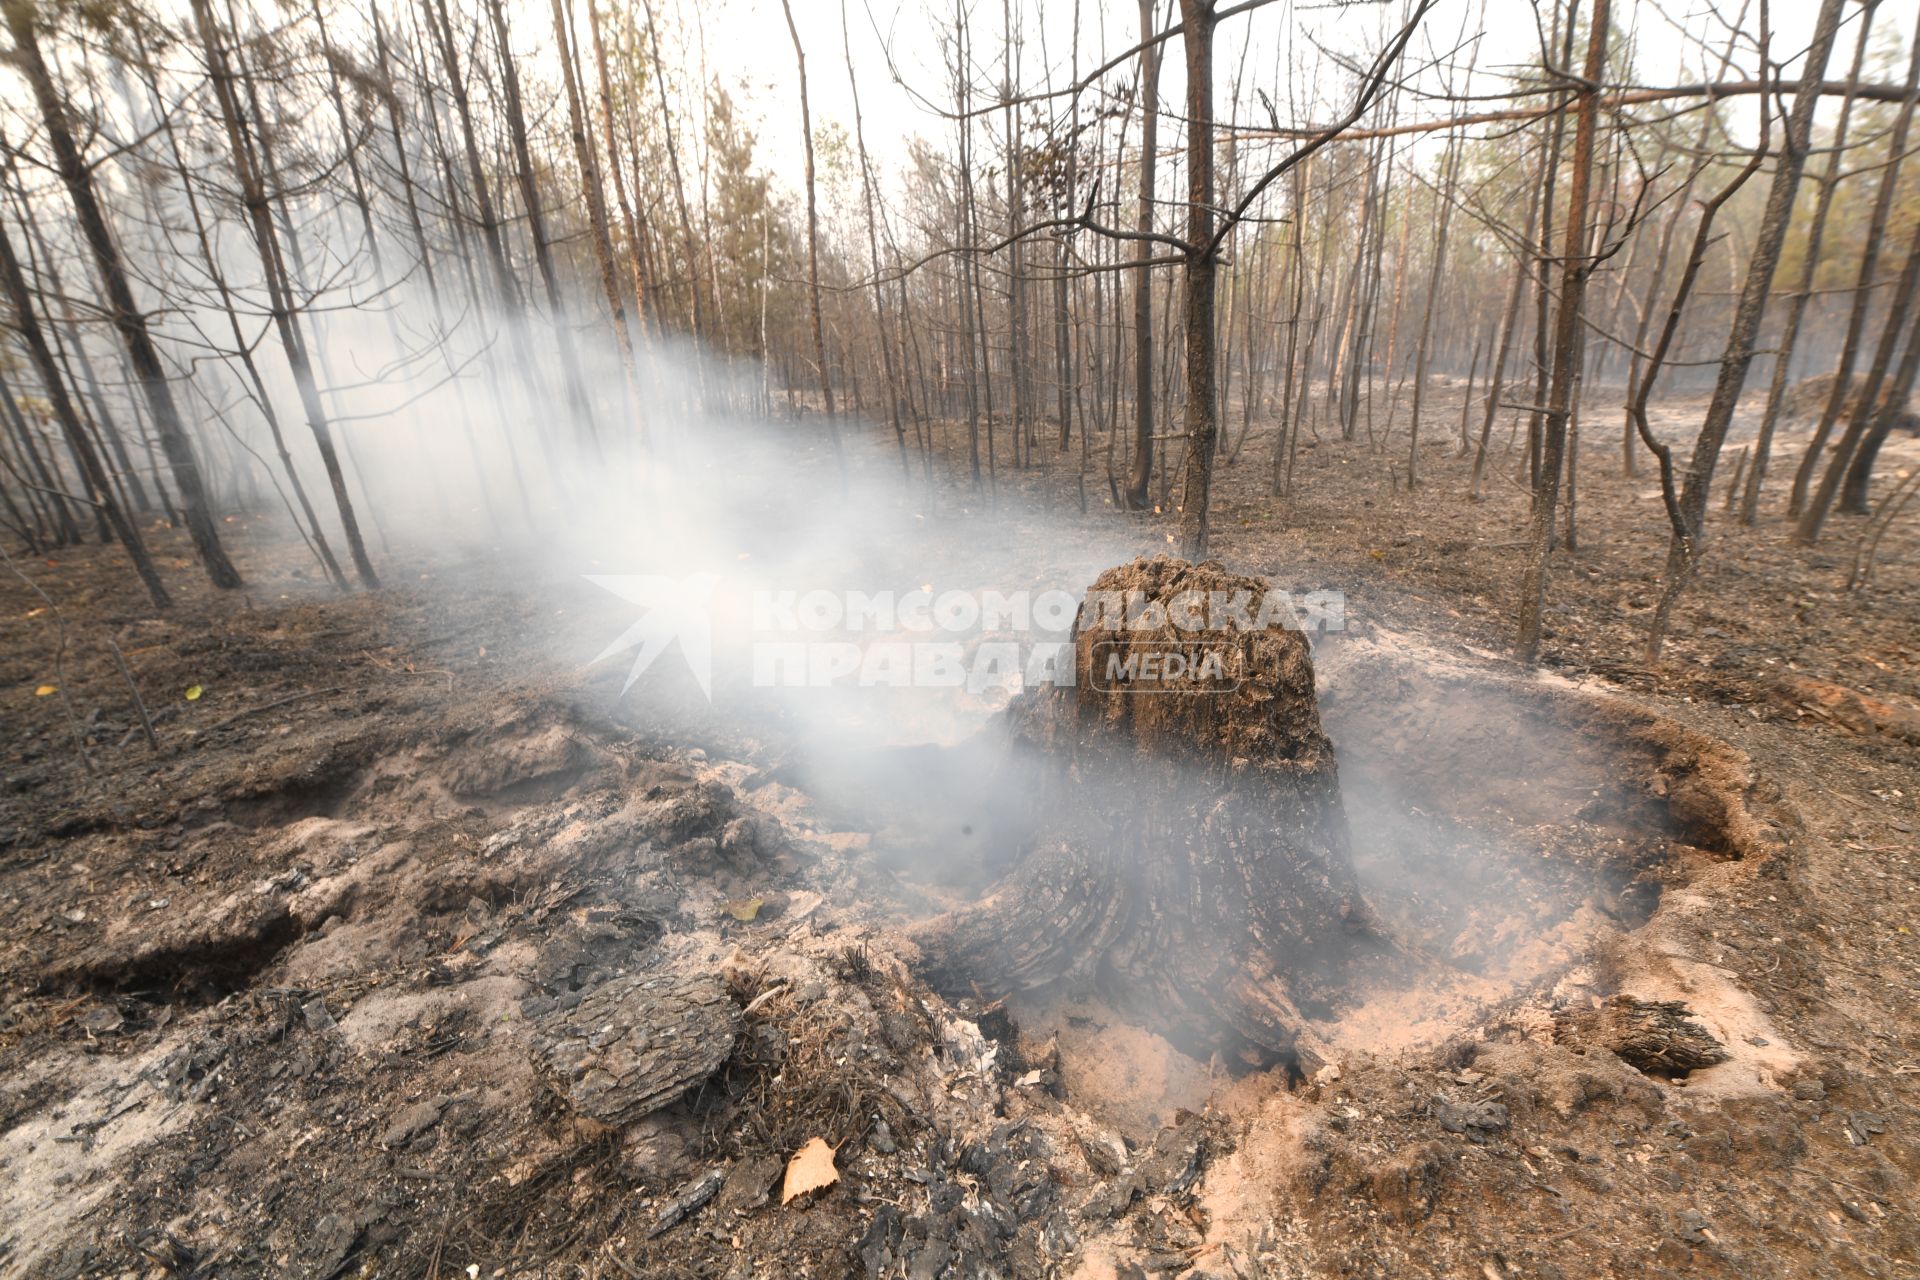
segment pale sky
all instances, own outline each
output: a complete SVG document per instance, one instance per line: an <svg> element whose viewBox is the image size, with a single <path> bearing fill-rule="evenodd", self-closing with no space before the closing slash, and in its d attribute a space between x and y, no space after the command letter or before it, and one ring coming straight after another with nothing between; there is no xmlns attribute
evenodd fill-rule
<svg viewBox="0 0 1920 1280"><path fill-rule="evenodd" d="M958 8L969 14L977 106L988 102L1003 76L1004 29L1009 20L1021 39L1016 85L1025 92L1063 86L1139 41L1138 0L845 0L845 27L858 80L866 139L883 195L894 189L912 137L924 137L951 154L956 129L925 102L951 106L950 73L942 62ZM1215 37L1215 78L1218 118L1227 124L1236 79L1248 104L1257 88L1272 97L1283 124L1319 122L1329 114L1328 93L1348 93L1333 58L1367 63L1404 18L1410 0L1277 0L1224 22ZM666 32L664 58L683 83L711 77L728 87L756 135L759 160L790 193L800 191L804 172L796 63L781 0L651 0ZM1531 0L1443 0L1426 19L1403 64L1415 87L1438 93L1450 75L1458 91L1470 53L1479 59L1471 92L1490 96L1509 87L1504 72L1537 57L1539 30ZM1705 79L1712 71L1726 36L1714 0L1614 0L1614 25L1635 45L1640 83L1659 84ZM842 31L842 0L790 0L807 54L814 128L838 125L851 136L854 112ZM1811 29L1816 0L1717 0L1718 7L1754 34L1763 2L1769 4L1774 26L1774 57L1794 76ZM541 67L537 96L553 94L551 0L509 0L515 52ZM1163 147L1178 147L1185 78L1177 38L1164 44L1161 90ZM1875 15L1876 47L1901 55L1913 37L1920 0L1882 0ZM1844 75L1862 9L1852 3L1827 74ZM1403 97L1400 122L1446 117L1448 104ZM1727 106L1736 136L1752 134L1758 102L1744 97ZM1750 78L1757 64L1750 33L1728 75ZM980 123L981 164L992 164L998 118ZM1175 20L1176 0L1158 0L1157 29ZM1132 80L1137 58L1107 77L1112 85ZM351 6L336 11L336 28L349 29L355 20ZM1320 101L1290 109L1290 94L1305 99L1318 84ZM1905 64L1903 55L1879 77L1897 81ZM148 0L164 10L184 11L184 0ZM697 119L682 119L683 137L698 139ZM256 0L266 21L276 21L271 0ZM480 21L472 0L460 0L468 22Z"/></svg>
<svg viewBox="0 0 1920 1280"><path fill-rule="evenodd" d="M882 166L899 163L913 134L951 143L954 126L930 113L889 74L884 36L903 81L944 104L951 93L941 62L941 29L951 33L955 0L847 0L846 11L869 147ZM1216 36L1215 85L1222 118L1235 76L1273 96L1286 124L1287 91L1303 92L1315 62L1327 68L1330 53L1368 61L1405 14L1405 1L1337 6L1327 0L1280 0L1226 22ZM799 185L801 139L794 55L780 0L721 0L696 7L690 0L663 0L689 27L705 31L706 62L726 83L746 85L764 160L790 187ZM1069 82L1076 7L1081 25L1079 64L1082 74L1137 42L1139 22L1135 0L1012 0L1013 22L1024 38L1019 80L1027 90ZM1475 93L1498 93L1505 85L1502 70L1535 57L1538 45L1534 6L1522 0L1441 0L1409 51L1409 66L1454 55L1463 72L1469 50L1462 42L1481 34ZM1702 78L1717 58L1687 34L1725 37L1707 0L1614 0L1615 26L1635 38L1641 82L1657 84ZM830 120L851 130L853 109L842 42L840 0L793 0L794 15L807 50L809 87L816 128ZM1792 75L1811 32L1814 0L1773 0L1774 58L1789 58ZM1004 8L991 0L969 4L979 79L999 80ZM1920 0L1891 0L1877 9L1878 41L1906 48ZM1161 81L1162 109L1178 113L1183 105L1184 79L1177 40L1168 43ZM1827 74L1843 76L1860 9L1851 5ZM1445 115L1444 103L1405 103L1403 121ZM1753 75L1757 60L1749 42L1736 57L1734 78ZM1748 0L1747 31L1757 32L1761 0ZM1305 81L1289 77L1290 59L1309 68ZM1172 20L1173 0L1160 0L1160 26ZM1441 77L1430 70L1417 82L1438 90ZM1742 0L1725 0L1723 11L1737 15Z"/></svg>

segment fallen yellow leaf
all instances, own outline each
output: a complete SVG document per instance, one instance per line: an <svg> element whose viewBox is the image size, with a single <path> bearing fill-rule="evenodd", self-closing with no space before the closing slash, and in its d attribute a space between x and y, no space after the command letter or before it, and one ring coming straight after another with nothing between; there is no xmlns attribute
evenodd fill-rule
<svg viewBox="0 0 1920 1280"><path fill-rule="evenodd" d="M35 691L36 697L43 697L50 696L58 692L57 686L49 685L40 685Z"/></svg>
<svg viewBox="0 0 1920 1280"><path fill-rule="evenodd" d="M765 900L759 897L755 897L728 901L726 905L727 912L737 921L748 922L755 920Z"/></svg>
<svg viewBox="0 0 1920 1280"><path fill-rule="evenodd" d="M782 1205L810 1192L830 1186L839 1180L839 1175L834 1163L835 1151L822 1138L814 1137L789 1159L783 1182Z"/></svg>
<svg viewBox="0 0 1920 1280"><path fill-rule="evenodd" d="M185 699L189 701L196 701L200 699L204 691L202 686L196 684L187 688L184 693Z"/></svg>

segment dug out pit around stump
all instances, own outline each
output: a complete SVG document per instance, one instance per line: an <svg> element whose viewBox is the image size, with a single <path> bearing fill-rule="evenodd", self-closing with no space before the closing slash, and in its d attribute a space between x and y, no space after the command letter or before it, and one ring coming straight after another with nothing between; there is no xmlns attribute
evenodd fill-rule
<svg viewBox="0 0 1920 1280"><path fill-rule="evenodd" d="M1606 938L1639 928L1682 863L1736 858L1772 849L1778 836L1745 807L1749 781L1738 752L1617 699L1457 662L1400 637L1334 637L1314 656L1302 634L1279 627L1232 637L1232 688L1151 689L1086 679L1096 644L1169 649L1192 640L1171 630L1098 633L1084 610L1075 634L1081 683L1026 692L992 729L950 755L982 802L929 804L919 830L911 813L876 818L878 856L915 844L921 856L895 859L904 876L955 905L913 927L923 972L940 988L1058 1010L1061 998L1083 996L1194 1057L1238 1067L1283 1063L1308 1072L1341 1053L1432 1044L1474 1025L1497 1006L1578 966ZM1265 590L1266 582L1161 557L1108 571L1092 593ZM939 776L939 760L916 747L915 771ZM1180 679L1204 680L1191 663Z"/></svg>

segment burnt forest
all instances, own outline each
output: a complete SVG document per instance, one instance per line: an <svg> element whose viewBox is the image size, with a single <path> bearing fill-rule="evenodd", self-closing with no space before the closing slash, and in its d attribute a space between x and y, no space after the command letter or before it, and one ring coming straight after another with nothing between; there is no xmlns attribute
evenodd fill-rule
<svg viewBox="0 0 1920 1280"><path fill-rule="evenodd" d="M1920 1276L1920 0L0 0L0 1277L363 1280L1541 1280Z"/></svg>

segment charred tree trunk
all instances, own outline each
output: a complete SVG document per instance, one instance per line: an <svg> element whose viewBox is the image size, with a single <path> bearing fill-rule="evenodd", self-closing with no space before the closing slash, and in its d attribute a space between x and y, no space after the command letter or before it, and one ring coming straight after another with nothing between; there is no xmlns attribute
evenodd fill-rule
<svg viewBox="0 0 1920 1280"><path fill-rule="evenodd" d="M806 186L809 316L814 355L826 418L836 455L840 449L830 369L826 353L820 294L818 217L814 151L804 49L789 3L782 2L798 68Z"/></svg>
<svg viewBox="0 0 1920 1280"><path fill-rule="evenodd" d="M1134 288L1134 451L1122 498L1130 509L1148 508L1154 454L1152 268L1144 264L1136 269ZM1157 155L1157 101L1161 50L1157 43L1144 46L1141 52L1141 98L1142 122L1138 198L1138 231L1143 238L1153 232L1155 170ZM1153 37L1154 0L1140 0L1141 39L1148 42Z"/></svg>
<svg viewBox="0 0 1920 1280"><path fill-rule="evenodd" d="M1859 459L1862 443L1871 436L1875 454L1886 431L1904 411L1913 380L1906 361L1896 379L1892 398L1886 393L1896 351L1920 285L1920 224L1916 224L1913 240L1893 298L1889 302L1876 352L1852 407L1847 426L1835 448L1819 486L1805 508L1796 531L1796 540L1808 545L1816 541L1844 478L1851 482L1853 464ZM1865 474L1859 480L1860 514L1864 514ZM1868 454L1865 461L1870 468L1873 455Z"/></svg>
<svg viewBox="0 0 1920 1280"><path fill-rule="evenodd" d="M1908 329L1907 344L1889 390L1877 403L1876 415L1848 469L1841 495L1841 510L1847 514L1870 515L1872 510L1869 500L1871 476L1880 448L1895 426L1904 421L1911 425L1913 420L1905 410L1920 373L1920 323Z"/></svg>
<svg viewBox="0 0 1920 1280"><path fill-rule="evenodd" d="M1777 350L1765 410L1757 434L1753 464L1747 476L1740 514L1741 524L1752 526L1757 518L1758 506L1770 458L1771 446L1803 320L1814 289L1828 219L1841 179L1840 162L1846 150L1852 109L1867 52L1878 0L1866 0L1861 9L1860 26L1848 79L1833 132L1806 241L1798 284L1793 293Z"/></svg>
<svg viewBox="0 0 1920 1280"><path fill-rule="evenodd" d="M40 50L35 0L5 0L0 5L15 46L11 60L32 91L60 177L75 208L79 228L98 268L113 324L120 333L148 404L153 422L174 477L183 516L210 580L221 588L236 588L243 582L221 544L202 473L145 316L135 302L125 266L94 187L92 173L74 140L64 102Z"/></svg>
<svg viewBox="0 0 1920 1280"><path fill-rule="evenodd" d="M487 7L500 58L503 104L525 213L538 269L548 300L550 315L569 400L580 433L597 453L599 446L594 416L567 319L564 299L559 286L542 201L530 151L517 67L511 49L504 10L500 0L488 0ZM561 56L565 58L568 50L562 45Z"/></svg>
<svg viewBox="0 0 1920 1280"><path fill-rule="evenodd" d="M1847 399L1853 387L1853 370L1866 333L1867 316L1873 304L1877 272L1916 104L1916 90L1920 88L1920 39L1916 40L1910 56L1903 101L1887 144L1887 159L1881 170L1875 201L1864 236L1864 245L1846 333L1832 387L1820 419L1795 474L1789 501L1789 514L1797 518L1795 540L1807 546L1815 542L1826 513L1808 511L1808 494L1825 453L1831 430L1847 408Z"/></svg>
<svg viewBox="0 0 1920 1280"><path fill-rule="evenodd" d="M864 125L846 20L845 0L841 2L843 44L853 105L855 144L861 172L861 190L870 268L874 282L870 292L876 329L876 338L888 391L890 416L904 474L911 477L911 467L901 409L902 381L890 339L881 275L881 266L872 169L864 141Z"/></svg>
<svg viewBox="0 0 1920 1280"><path fill-rule="evenodd" d="M636 434L643 439L645 434L635 363L634 347L614 254L610 219L605 193L587 119L571 28L564 0L554 0L551 6L555 37L568 112L569 134L587 205L594 256L607 302L620 358L629 410L635 417Z"/></svg>
<svg viewBox="0 0 1920 1280"><path fill-rule="evenodd" d="M137 530L114 495L107 469L81 424L33 306L33 298L4 224L0 224L0 283L13 311L13 325L25 342L45 388L50 406L81 470L92 502L127 552L155 607L165 609L172 603Z"/></svg>
<svg viewBox="0 0 1920 1280"><path fill-rule="evenodd" d="M1184 411L1187 442L1180 521L1183 554L1197 563L1207 557L1211 483L1218 431L1215 295L1219 252L1215 240L1214 193L1212 43L1215 19L1213 0L1181 0L1188 101L1188 246L1184 268L1186 336L1185 349L1186 402Z"/></svg>
<svg viewBox="0 0 1920 1280"><path fill-rule="evenodd" d="M264 177L254 158L233 87L233 78L210 6L203 0L195 0L194 11L207 56L211 79L232 152L234 170L249 217L267 288L271 313L333 493L350 555L360 579L368 588L380 585L359 527L306 345L296 314L290 279L280 252Z"/></svg>
<svg viewBox="0 0 1920 1280"><path fill-rule="evenodd" d="M1604 72L1609 24L1609 0L1595 0L1584 73L1586 86L1579 106L1568 199L1563 272L1555 328L1550 397L1542 423L1541 462L1532 517L1529 554L1522 595L1517 656L1528 664L1535 660L1542 635L1548 572L1554 542L1568 426L1581 359L1582 311L1585 287L1594 265L1588 250L1588 204L1597 113L1596 88Z"/></svg>
<svg viewBox="0 0 1920 1280"><path fill-rule="evenodd" d="M1820 86L1841 19L1842 0L1823 0L1800 84L1789 113L1782 148L1719 369L1715 389L1696 442L1677 505L1670 504L1671 539L1663 589L1651 621L1648 660L1657 662L1673 607L1697 568L1714 469L1753 355L1755 340L1784 240L1810 142Z"/></svg>

